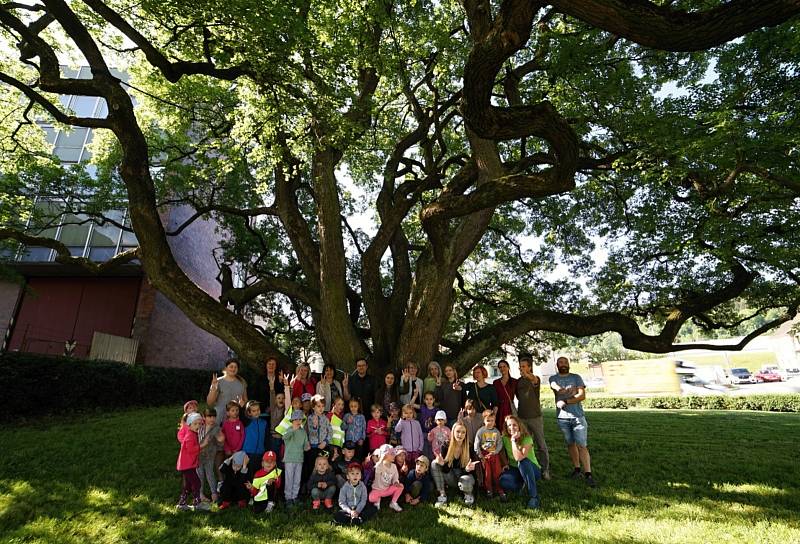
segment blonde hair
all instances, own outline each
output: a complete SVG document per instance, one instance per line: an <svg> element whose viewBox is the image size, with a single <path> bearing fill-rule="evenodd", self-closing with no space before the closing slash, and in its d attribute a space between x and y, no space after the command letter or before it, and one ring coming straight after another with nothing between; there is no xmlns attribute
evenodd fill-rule
<svg viewBox="0 0 800 544"><path fill-rule="evenodd" d="M467 434L467 428L462 422L458 421L453 426L451 430L451 436L446 454L444 460L446 464L451 464L456 458L456 450L460 447L460 450L458 459L463 469L470 461L469 448ZM459 426L464 428L465 438L461 441L460 446L456 445L455 430Z"/></svg>

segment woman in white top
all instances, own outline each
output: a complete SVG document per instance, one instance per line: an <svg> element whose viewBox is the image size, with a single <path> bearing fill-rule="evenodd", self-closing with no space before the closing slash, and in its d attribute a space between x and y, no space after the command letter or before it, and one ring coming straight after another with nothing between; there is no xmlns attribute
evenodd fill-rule
<svg viewBox="0 0 800 544"><path fill-rule="evenodd" d="M338 381L334 379L335 373L335 366L327 362L323 368L322 376L316 387L316 394L323 396L325 400L325 412L332 410L333 402L338 398L343 397L343 391L342 386Z"/></svg>
<svg viewBox="0 0 800 544"><path fill-rule="evenodd" d="M423 380L417 377L418 371L418 365L413 362L408 362L403 370L399 386L399 395L401 407L407 404L412 404L418 410L420 407L423 391Z"/></svg>

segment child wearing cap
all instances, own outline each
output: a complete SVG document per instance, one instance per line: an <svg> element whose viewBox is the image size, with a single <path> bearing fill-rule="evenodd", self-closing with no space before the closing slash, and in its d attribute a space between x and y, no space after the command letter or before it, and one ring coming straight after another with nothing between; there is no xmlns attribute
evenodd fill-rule
<svg viewBox="0 0 800 544"><path fill-rule="evenodd" d="M180 422L180 426L185 425L188 417L191 413L197 413L199 404L197 400L190 400L185 402L183 406L183 413Z"/></svg>
<svg viewBox="0 0 800 544"><path fill-rule="evenodd" d="M291 507L295 505L300 489L304 452L310 450L310 445L306 431L301 427L304 416L302 410L294 410L290 417L291 423L291 427L283 433L284 449L284 457L283 457L285 476L286 476L285 495L287 506Z"/></svg>
<svg viewBox="0 0 800 544"><path fill-rule="evenodd" d="M410 470L408 474L404 479L405 502L410 505L416 505L422 502L427 502L432 486L432 479L429 471L430 461L425 455L422 455L416 460L414 469Z"/></svg>
<svg viewBox="0 0 800 544"><path fill-rule="evenodd" d="M256 472L253 479L252 484L248 483L247 487L253 499L253 509L254 513L260 513L264 512L269 513L273 511L280 490L282 486L282 471L277 466L276 462L277 458L275 452L271 451L266 451L261 458L261 469Z"/></svg>
<svg viewBox="0 0 800 544"><path fill-rule="evenodd" d="M384 445L379 448L378 453L379 460L375 468L375 475L372 490L369 495L369 501L374 504L376 509L380 509L380 502L383 497L391 497L391 501L388 507L397 512L403 511L398 502L398 501L404 490L403 486L400 482L397 468L394 462L395 454L395 449L388 445Z"/></svg>
<svg viewBox="0 0 800 544"><path fill-rule="evenodd" d="M177 459L176 468L181 472L183 481L180 497L176 508L180 510L189 510L198 509L209 510L208 503L202 503L200 499L200 482L197 471L200 448L197 434L202 422L202 416L195 412L187 415L186 422L178 431L177 438L180 444L180 451ZM192 505L186 504L190 496L192 500Z"/></svg>
<svg viewBox="0 0 800 544"><path fill-rule="evenodd" d="M251 475L257 471L261 464L261 459L271 439L270 433L269 414L262 414L260 401L252 400L246 403L246 415L247 419L245 427L245 435L242 447L241 449L247 454L250 460L250 464L248 470Z"/></svg>
<svg viewBox="0 0 800 544"><path fill-rule="evenodd" d="M430 445L430 449L434 459L441 451L442 446L450 441L451 435L450 429L446 426L447 420L447 415L443 410L439 410L435 415L436 426L427 433L427 438Z"/></svg>
<svg viewBox="0 0 800 544"><path fill-rule="evenodd" d="M245 508L250 497L250 493L248 487L250 484L249 480L248 467L249 460L247 455L242 451L237 451L225 460L220 468L223 475L223 481L219 492L220 500L220 511L229 508L232 503L236 502L240 508Z"/></svg>
<svg viewBox="0 0 800 544"><path fill-rule="evenodd" d="M340 488L338 501L340 509L334 516L334 521L339 524L346 525L359 525L373 517L375 513L375 509L368 501L368 493L365 484L361 481L362 471L361 465L355 461L347 466L347 482Z"/></svg>
<svg viewBox="0 0 800 544"><path fill-rule="evenodd" d="M224 437L217 426L216 421L216 410L213 408L206 408L203 413L204 421L198 432L198 437L200 448L199 461L197 473L201 483L201 501L207 500L203 493L203 488L206 481L209 485L211 501L216 503L218 499L215 463L217 452L221 451Z"/></svg>

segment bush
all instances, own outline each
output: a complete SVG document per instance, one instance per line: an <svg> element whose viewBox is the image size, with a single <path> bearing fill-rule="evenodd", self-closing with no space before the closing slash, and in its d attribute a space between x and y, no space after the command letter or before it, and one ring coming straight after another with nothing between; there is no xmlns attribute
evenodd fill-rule
<svg viewBox="0 0 800 544"><path fill-rule="evenodd" d="M196 370L129 365L111 361L99 361L21 353L0 354L0 385L5 401L6 411L0 413L0 419L16 419L30 416L102 409L114 409L138 406L182 405L186 400L194 398L202 403L205 398L199 398L208 388L210 372Z"/></svg>
<svg viewBox="0 0 800 544"><path fill-rule="evenodd" d="M623 397L588 398L583 405L588 408L618 408L623 409L635 407L661 409L728 410L746 410L780 412L800 412L800 394L762 394L747 396L726 396L720 395L698 396L668 396L639 398Z"/></svg>

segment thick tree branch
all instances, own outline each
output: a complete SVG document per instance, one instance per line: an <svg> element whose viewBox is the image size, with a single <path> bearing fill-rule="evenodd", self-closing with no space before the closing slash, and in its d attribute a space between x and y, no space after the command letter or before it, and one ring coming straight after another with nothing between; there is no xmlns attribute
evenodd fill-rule
<svg viewBox="0 0 800 544"><path fill-rule="evenodd" d="M660 6L647 0L555 0L550 2L557 11L580 19L594 26L645 46L668 51L696 51L720 45L762 27L778 25L796 16L800 11L800 3L796 0L731 0L709 10L688 12L677 10L667 6Z"/></svg>

